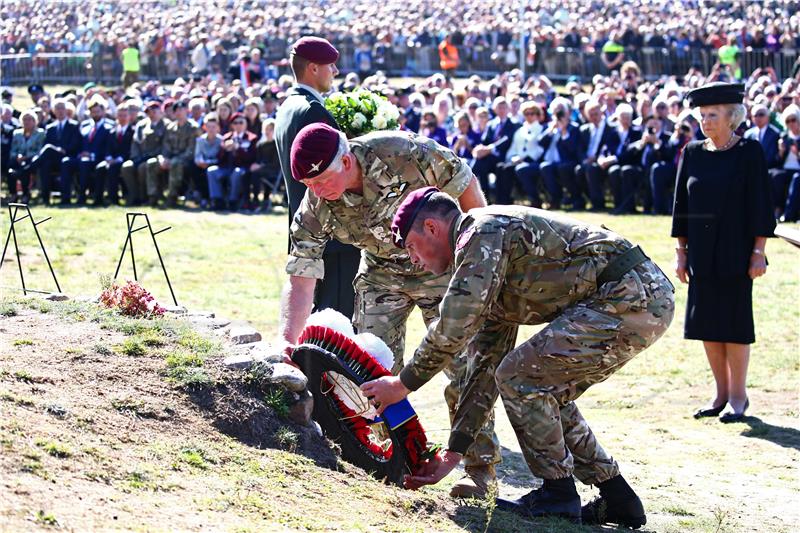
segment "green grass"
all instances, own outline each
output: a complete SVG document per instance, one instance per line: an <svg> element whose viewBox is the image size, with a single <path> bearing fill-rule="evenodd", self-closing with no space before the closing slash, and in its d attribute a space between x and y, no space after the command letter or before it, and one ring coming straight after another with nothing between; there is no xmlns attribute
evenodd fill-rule
<svg viewBox="0 0 800 533"><path fill-rule="evenodd" d="M278 417L286 418L289 413L289 405L286 392L281 388L275 388L272 390L267 392L264 397L264 403L272 409Z"/></svg>
<svg viewBox="0 0 800 533"><path fill-rule="evenodd" d="M35 344L33 340L27 339L17 339L12 342L13 346L30 346Z"/></svg>
<svg viewBox="0 0 800 533"><path fill-rule="evenodd" d="M135 338L128 338L115 349L121 354L133 357L139 357L143 356L148 352L144 344Z"/></svg>
<svg viewBox="0 0 800 533"><path fill-rule="evenodd" d="M61 458L69 458L73 453L70 447L60 442L46 439L37 438L34 443L48 454L54 457Z"/></svg>

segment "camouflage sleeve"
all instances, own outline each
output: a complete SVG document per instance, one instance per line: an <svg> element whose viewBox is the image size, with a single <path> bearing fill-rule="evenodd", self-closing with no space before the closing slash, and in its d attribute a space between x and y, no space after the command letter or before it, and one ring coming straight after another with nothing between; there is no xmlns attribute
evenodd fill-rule
<svg viewBox="0 0 800 533"><path fill-rule="evenodd" d="M319 279L324 278L324 265L322 257L326 244L330 238L327 226L330 216L330 212L324 202L319 201L313 202L310 194L307 190L295 215L290 228L290 250L285 271L290 275Z"/></svg>
<svg viewBox="0 0 800 533"><path fill-rule="evenodd" d="M514 348L517 335L518 325L487 319L470 342L466 381L461 391L455 414L452 421L448 449L464 455L491 414L499 393L495 379L494 371L508 352Z"/></svg>
<svg viewBox="0 0 800 533"><path fill-rule="evenodd" d="M193 125L191 129L188 133L188 138L185 146L182 152L179 156L187 163L193 160L195 144L195 141L198 136L199 128Z"/></svg>
<svg viewBox="0 0 800 533"><path fill-rule="evenodd" d="M476 231L470 235L463 233L456 246L455 271L440 305L440 315L437 321L432 322L423 340L411 360L400 373L401 382L410 390L417 390L445 367L465 346L480 328L498 295L504 279L508 262L504 247L505 232L503 228L489 227L482 232ZM465 232L473 232L475 228L468 228Z"/></svg>
<svg viewBox="0 0 800 533"><path fill-rule="evenodd" d="M429 184L437 187L454 198L458 198L466 189L473 178L473 174L469 165L452 151L431 140L424 142L426 150L422 150L426 177Z"/></svg>

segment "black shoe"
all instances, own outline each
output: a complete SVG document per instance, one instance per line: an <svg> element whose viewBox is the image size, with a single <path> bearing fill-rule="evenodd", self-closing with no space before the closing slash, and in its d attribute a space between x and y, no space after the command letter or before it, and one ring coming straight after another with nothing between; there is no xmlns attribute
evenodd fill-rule
<svg viewBox="0 0 800 533"><path fill-rule="evenodd" d="M696 411L693 416L696 419L707 417L716 417L722 412L726 405L726 402L721 405L716 407L706 408L702 408Z"/></svg>
<svg viewBox="0 0 800 533"><path fill-rule="evenodd" d="M517 500L508 500L501 498L496 498L496 508L518 514L526 518L553 517L559 517L580 524L581 520L581 511L580 498L575 487L574 480L571 476L566 478L555 480L544 480L542 487L530 492Z"/></svg>
<svg viewBox="0 0 800 533"><path fill-rule="evenodd" d="M742 412L738 413L733 412L729 412L722 414L719 419L721 423L729 423L738 422L742 421L745 417L745 413L749 406L749 398L747 398L743 408Z"/></svg>
<svg viewBox="0 0 800 533"><path fill-rule="evenodd" d="M601 494L582 507L581 512L582 524L587 525L613 524L633 529L637 529L646 524L646 515L641 501L622 476L618 475L608 481L598 484Z"/></svg>

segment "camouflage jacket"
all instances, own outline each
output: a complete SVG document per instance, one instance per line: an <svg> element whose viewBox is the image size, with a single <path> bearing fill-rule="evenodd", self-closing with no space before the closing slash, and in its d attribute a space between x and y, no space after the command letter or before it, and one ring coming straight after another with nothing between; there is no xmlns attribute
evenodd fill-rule
<svg viewBox="0 0 800 533"><path fill-rule="evenodd" d="M169 123L166 128L163 138L162 154L169 159L176 158L180 158L187 162L191 161L194 155L195 141L199 133L199 129L197 125L193 120L189 119L182 126L176 121Z"/></svg>
<svg viewBox="0 0 800 533"><path fill-rule="evenodd" d="M379 267L398 274L418 273L419 269L411 264L405 251L394 246L390 230L392 218L403 199L412 191L427 186L436 186L456 198L464 192L473 177L470 167L451 151L426 138L409 133L380 131L349 140L351 150L357 159L363 174L363 195L347 192L338 200L330 201L317 197L308 189L294 218L290 231L291 248L286 269L288 274L320 279L324 277L322 255L327 241L333 237L344 243L353 244L365 251L367 264Z"/></svg>
<svg viewBox="0 0 800 533"><path fill-rule="evenodd" d="M166 129L169 122L167 119L163 119L153 125L149 119L144 119L136 124L131 150L131 159L138 162L160 154Z"/></svg>
<svg viewBox="0 0 800 533"><path fill-rule="evenodd" d="M400 373L401 381L412 391L419 388L445 367L476 336L506 325L531 325L551 322L563 309L597 292L596 279L614 254L630 247L630 243L615 233L600 227L585 225L573 219L542 210L518 206L491 206L473 210L457 219L452 230L451 244L455 254L453 275L439 308L440 317L431 324L413 358ZM466 409L466 420L454 420L453 432L473 424L473 418L482 416L481 409ZM466 389L475 397L481 396L468 385ZM492 379L482 382L484 387L493 386Z"/></svg>

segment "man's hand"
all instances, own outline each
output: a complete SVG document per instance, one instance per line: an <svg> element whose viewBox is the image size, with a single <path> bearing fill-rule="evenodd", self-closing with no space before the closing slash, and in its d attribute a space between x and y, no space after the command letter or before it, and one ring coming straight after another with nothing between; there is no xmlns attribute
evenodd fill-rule
<svg viewBox="0 0 800 533"><path fill-rule="evenodd" d="M749 277L754 280L758 277L763 276L766 272L767 267L765 255L753 253L751 256L748 272Z"/></svg>
<svg viewBox="0 0 800 533"><path fill-rule="evenodd" d="M398 376L385 376L369 382L362 384L360 388L362 392L371 402L375 407L378 414L381 414L387 406L394 404L404 399L410 394L410 390L406 388Z"/></svg>
<svg viewBox="0 0 800 533"><path fill-rule="evenodd" d="M284 339L277 339L273 344L275 351L283 356L283 362L292 366L299 368L297 364L292 361L291 356L296 346L292 343L289 342Z"/></svg>
<svg viewBox="0 0 800 533"><path fill-rule="evenodd" d="M416 490L425 485L429 485L436 484L449 474L459 463L462 459L462 455L456 452L446 450L443 452L437 453L435 457L423 463L422 467L411 475L404 476L404 488L412 490Z"/></svg>

